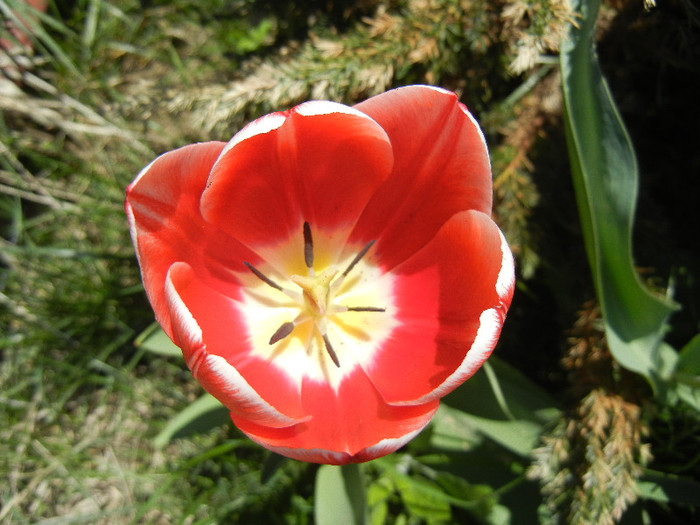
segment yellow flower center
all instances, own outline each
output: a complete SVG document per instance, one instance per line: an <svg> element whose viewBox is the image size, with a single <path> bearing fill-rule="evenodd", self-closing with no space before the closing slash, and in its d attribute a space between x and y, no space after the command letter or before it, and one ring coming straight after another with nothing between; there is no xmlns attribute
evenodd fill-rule
<svg viewBox="0 0 700 525"><path fill-rule="evenodd" d="M308 275L295 274L281 275L282 280L274 280L254 266L246 262L246 266L259 279L246 288L246 314L251 331L250 335L253 348L279 366L298 369L301 362L317 363L311 367L327 378L330 372L320 354L330 359L337 370L349 371L353 365L370 357L377 343L387 336L394 323L390 315L379 315L392 303L390 277L382 274L378 268L362 260L374 243L369 243L352 258L344 257L334 265L329 265L318 274L314 270L314 245L309 224L304 222L304 262ZM296 258L294 246L289 244L290 251L282 250ZM370 304L380 303L380 307L366 305L365 300ZM322 248L320 255L328 255ZM309 371L313 377L319 375ZM262 350L266 345L270 350Z"/></svg>

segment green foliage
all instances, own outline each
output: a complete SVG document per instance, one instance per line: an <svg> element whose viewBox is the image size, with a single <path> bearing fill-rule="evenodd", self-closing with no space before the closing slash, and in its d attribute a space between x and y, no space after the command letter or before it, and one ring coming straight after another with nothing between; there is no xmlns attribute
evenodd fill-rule
<svg viewBox="0 0 700 525"><path fill-rule="evenodd" d="M134 340L134 346L151 353L168 357L182 357L181 349L173 343L157 322L154 322Z"/></svg>
<svg viewBox="0 0 700 525"><path fill-rule="evenodd" d="M665 4L641 15L641 2L630 2L621 14L609 7L598 27L591 16L574 16L565 2L443 0L274 2L209 0L49 2L48 13L30 17L24 1L0 0L4 21L31 27L33 48L12 59L23 67L9 67L0 51L0 381L0 521L18 525L53 520L69 523L320 523L343 502L358 523L547 523L592 523L629 518L697 521L700 342L697 336L697 245L691 241L693 177L700 160L690 134L658 130L658 112L671 121L697 122L697 15L680 16ZM180 352L152 322L123 215L123 189L155 154L192 141L229 138L246 120L314 97L351 103L394 86L415 82L438 84L457 91L481 121L492 152L496 218L515 250L521 279L496 358L445 400L431 425L402 451L357 469L320 468L274 456L238 434L223 407L201 392L183 365ZM640 167L593 52L593 34L621 37L639 31L642 51L600 41L601 59L640 155ZM584 236L581 241L572 188L567 185L562 127L568 121ZM668 320L668 304L649 293L671 273L677 276L677 297L685 309ZM583 267L585 241L604 318L586 302L593 294ZM571 21L575 38L562 47L561 68L566 120L562 120L556 52ZM636 250L647 267L643 285L631 263L632 225ZM654 397L628 370L648 376L661 396ZM581 305L588 317L581 327L575 319ZM624 60L610 53L625 48ZM670 326L669 342L658 344Z"/></svg>
<svg viewBox="0 0 700 525"><path fill-rule="evenodd" d="M223 425L229 422L229 417L228 410L217 400L209 394L206 394L189 405L168 422L168 423L154 439L154 445L157 449L161 449L167 445L171 440L177 437L190 436L203 432L210 431L212 428Z"/></svg>
<svg viewBox="0 0 700 525"><path fill-rule="evenodd" d="M363 525L367 523L366 508L365 482L361 465L351 464L342 467L327 465L322 465L318 470L316 477L314 499L314 516L316 525L330 525L338 523L346 523L350 525Z"/></svg>
<svg viewBox="0 0 700 525"><path fill-rule="evenodd" d="M662 367L659 347L665 331L668 317L674 308L672 304L653 294L641 283L632 262L631 238L638 188L638 169L633 148L601 72L593 48L593 37L599 1L573 2L574 9L582 15L578 27L572 26L569 38L562 47L561 60L566 128L574 183L587 252L606 326L606 334L611 351L621 366L645 376L658 391L669 378L661 375Z"/></svg>

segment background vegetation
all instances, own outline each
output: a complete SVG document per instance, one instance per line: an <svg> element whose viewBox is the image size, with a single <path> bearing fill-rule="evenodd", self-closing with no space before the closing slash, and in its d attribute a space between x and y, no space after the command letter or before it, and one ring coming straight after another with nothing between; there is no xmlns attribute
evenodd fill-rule
<svg viewBox="0 0 700 525"><path fill-rule="evenodd" d="M569 24L582 21L566 0L325 0L278 2L263 0L50 1L46 14L32 14L20 0L0 0L2 19L30 33L33 52L4 29L0 68L0 522L13 524L134 523L314 523L316 466L277 459L245 439L215 410L203 424L215 429L154 443L171 419L202 394L179 358L155 354L133 341L153 320L141 286L123 212L123 189L155 155L192 141L226 140L251 118L316 97L351 103L400 85L429 82L456 91L481 122L490 145L494 175L495 215L515 251L520 282L493 363L448 399L433 425L404 450L367 465L363 473L372 523L696 523L698 518L700 466L698 401L674 383L653 391L648 380L621 367L610 354L580 224L565 135L558 53ZM668 286L680 308L670 319L665 341L675 349L697 348L700 313L700 224L695 207L699 188L700 13L691 0L611 0L602 6L595 29L601 65L638 154L640 189L633 240L636 267L646 285L664 294ZM697 355L686 352L685 371L700 372ZM697 376L678 381L697 390Z"/></svg>

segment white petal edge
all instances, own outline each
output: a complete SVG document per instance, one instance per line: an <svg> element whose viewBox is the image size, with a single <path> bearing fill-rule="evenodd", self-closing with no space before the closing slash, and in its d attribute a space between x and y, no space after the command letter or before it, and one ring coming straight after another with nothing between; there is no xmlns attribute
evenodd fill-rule
<svg viewBox="0 0 700 525"><path fill-rule="evenodd" d="M433 391L415 400L396 402L391 403L397 406L423 404L443 397L474 374L491 354L498 340L505 316L504 302L508 300L512 293L515 281L514 270L514 261L511 250L503 234L499 229L502 258L501 267L496 281L495 288L501 303L494 307L483 311L479 318L479 326L474 340L463 361L457 369L441 384Z"/></svg>
<svg viewBox="0 0 700 525"><path fill-rule="evenodd" d="M191 349L191 354L186 363L196 379L206 371L213 373L224 386L216 391L208 391L230 410L255 423L275 428L280 428L294 425L307 420L308 418L295 419L280 412L264 400L247 382L236 369L220 356L208 354L203 338L202 330L177 292L171 278L172 269L177 265L187 263L175 263L168 272L165 287L165 293L170 313L173 331L179 341ZM246 410L245 414L240 413L241 408ZM251 416L251 412L257 415Z"/></svg>
<svg viewBox="0 0 700 525"><path fill-rule="evenodd" d="M480 137L482 143L485 149L487 149L487 145L485 137L481 128L479 124L475 118L464 104L458 101L458 105L461 110L469 119L472 123L474 127L477 131ZM442 94L451 95L455 95L455 93L440 87L427 85L417 85L420 87L431 89ZM397 90L401 90L403 88L397 88ZM415 86L406 86L409 87L417 87ZM489 166L490 164L490 157L489 159Z"/></svg>
<svg viewBox="0 0 700 525"><path fill-rule="evenodd" d="M141 266L140 254L138 247L138 238L136 226L136 222L133 210L131 205L127 200L125 203L125 212L127 216L127 221L128 223L130 236L135 250L136 257L140 268Z"/></svg>
<svg viewBox="0 0 700 525"><path fill-rule="evenodd" d="M484 147L485 151L488 151L488 148L485 137L481 128L478 122L465 105L458 101L458 105L462 111L469 119L472 123L477 132ZM487 155L488 161L490 167L490 156Z"/></svg>
<svg viewBox="0 0 700 525"><path fill-rule="evenodd" d="M301 461L314 463L338 465L347 463L350 455L342 452L336 452L323 449L307 449L288 447L279 447L270 445L264 441L251 434L244 432L247 437L259 445L271 451L289 458Z"/></svg>
<svg viewBox="0 0 700 525"><path fill-rule="evenodd" d="M159 156L142 169L128 186L126 190L127 198L125 202L125 210L129 227L130 236L135 250L138 263L141 264L137 240L136 219L131 205L128 200L128 196L139 182L153 166L160 156Z"/></svg>
<svg viewBox="0 0 700 525"><path fill-rule="evenodd" d="M437 410L437 406L435 409L420 427L409 432L399 437L382 439L377 443L355 453L332 451L318 448L310 449L277 446L271 445L253 434L244 432L251 440L267 449L286 457L302 461L326 464L333 464L337 465L346 464L350 458L357 457L363 462L378 458L394 452L409 442L425 429Z"/></svg>
<svg viewBox="0 0 700 525"><path fill-rule="evenodd" d="M215 355L208 355L202 365L218 376L226 386L226 389L217 393L224 396L227 400L226 406L236 414L240 414L239 410L243 408L247 411L239 416L255 423L273 428L281 428L291 426L309 420L311 416L305 418L295 419L283 414L267 403L247 382L240 373L223 358ZM259 416L251 417L250 411L256 412Z"/></svg>
<svg viewBox="0 0 700 525"><path fill-rule="evenodd" d="M436 407L434 411L426 419L424 424L418 428L409 432L402 436L395 438L386 438L380 441L376 444L365 449L363 455L367 455L371 457L381 457L397 450L416 437L419 433L423 431L437 411L438 407Z"/></svg>
<svg viewBox="0 0 700 525"><path fill-rule="evenodd" d="M482 312L479 318L479 327L475 338L462 363L444 382L431 392L415 400L396 402L390 404L398 406L423 404L443 397L474 374L491 354L498 339L503 322L503 313L496 308L492 308Z"/></svg>
<svg viewBox="0 0 700 525"><path fill-rule="evenodd" d="M237 133L236 133L223 149L214 165L229 151L238 144L257 135L265 134L281 127L287 118L283 113L272 113L261 117L246 125Z"/></svg>
<svg viewBox="0 0 700 525"><path fill-rule="evenodd" d="M502 265L496 283L496 291L501 299L511 294L515 283L515 274L514 259L505 236L499 229L500 239L501 239Z"/></svg>
<svg viewBox="0 0 700 525"><path fill-rule="evenodd" d="M321 100L314 101L308 101L297 106L292 110L296 113L302 116L317 116L333 114L346 114L365 118L374 122L374 120L368 115L351 107L336 102Z"/></svg>
<svg viewBox="0 0 700 525"><path fill-rule="evenodd" d="M280 128L288 117L284 113L278 112L266 115L259 118L245 126L237 133L233 137L222 150L219 156L220 159L233 148L240 143L257 135L261 135ZM343 113L365 118L374 121L371 117L351 107L336 102L319 100L306 102L294 107L292 111L302 116L314 116Z"/></svg>

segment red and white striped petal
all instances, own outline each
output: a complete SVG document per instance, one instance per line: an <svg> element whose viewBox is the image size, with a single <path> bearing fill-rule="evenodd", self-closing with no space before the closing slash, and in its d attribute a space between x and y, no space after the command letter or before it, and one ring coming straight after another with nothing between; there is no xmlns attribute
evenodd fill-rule
<svg viewBox="0 0 700 525"><path fill-rule="evenodd" d="M491 215L492 183L489 157L483 134L472 116L452 92L429 86L406 86L375 96L354 107L372 117L386 132L391 142L394 155L394 167L391 175L372 197L353 232L352 240L378 239L377 256L382 266L391 268L408 258L432 238L445 221L459 211L471 209Z"/></svg>
<svg viewBox="0 0 700 525"><path fill-rule="evenodd" d="M427 86L410 86L379 95L353 108L330 102L312 102L256 120L227 143L200 143L164 154L143 170L127 190L126 209L148 296L163 328L181 348L195 379L230 409L234 423L255 441L286 456L309 461L339 464L366 461L398 449L426 426L441 398L474 373L494 348L512 297L514 282L513 258L503 236L491 219L491 175L484 137L470 114L453 93Z"/></svg>
<svg viewBox="0 0 700 525"><path fill-rule="evenodd" d="M283 271L288 265L288 258L279 249L279 245L286 245L306 220L316 231L323 232L330 243L327 252L341 248L367 202L391 171L393 162L391 145L383 129L364 113L340 104L319 101L303 104L285 113L276 113L253 122L236 135L223 150L213 169L201 202L202 215L211 223L253 249L270 264Z"/></svg>
<svg viewBox="0 0 700 525"><path fill-rule="evenodd" d="M225 146L224 142L210 142L186 146L162 155L143 169L127 189L127 198L125 204L131 234L141 269L144 286L158 321L166 332L172 336L164 293L166 274L174 262L183 261L191 265L201 279L212 281L212 285L228 288L237 281L232 270L243 270L242 260L257 261L257 257L234 239L205 222L199 211L199 202L212 166Z"/></svg>
<svg viewBox="0 0 700 525"><path fill-rule="evenodd" d="M309 380L304 382L302 400L305 409L311 416L310 420L291 427L274 429L254 424L247 420L233 415L233 422L253 440L274 451L300 460L323 463L341 464L366 461L386 454L400 448L424 428L437 410L439 400L416 406L390 406L386 404L362 370L358 368L335 391L329 384Z"/></svg>
<svg viewBox="0 0 700 525"><path fill-rule="evenodd" d="M386 402L395 405L418 404L441 398L474 373L493 350L513 294L514 274L512 255L499 229L487 215L476 211L466 211L453 216L429 243L410 258L390 271L394 277L395 319L398 325L365 369L367 374Z"/></svg>
<svg viewBox="0 0 700 525"><path fill-rule="evenodd" d="M200 280L191 267L185 263L175 263L168 273L165 289L175 343L182 349L186 361L194 376L204 388L237 415L270 427L288 426L309 417L301 403L300 384L294 384L287 375L281 372L267 361L263 361L252 355L246 326L243 320L238 302L213 290Z"/></svg>

